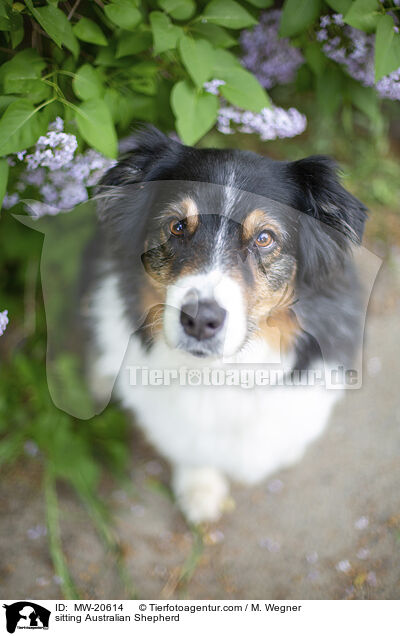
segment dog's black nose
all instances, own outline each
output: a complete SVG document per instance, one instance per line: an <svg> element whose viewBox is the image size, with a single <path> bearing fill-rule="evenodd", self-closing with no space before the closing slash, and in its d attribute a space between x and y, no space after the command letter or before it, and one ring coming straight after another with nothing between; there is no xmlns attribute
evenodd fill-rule
<svg viewBox="0 0 400 636"><path fill-rule="evenodd" d="M188 302L181 307L180 320L185 332L200 341L211 338L220 330L224 323L226 315L226 311L222 308L213 300L208 301Z"/></svg>

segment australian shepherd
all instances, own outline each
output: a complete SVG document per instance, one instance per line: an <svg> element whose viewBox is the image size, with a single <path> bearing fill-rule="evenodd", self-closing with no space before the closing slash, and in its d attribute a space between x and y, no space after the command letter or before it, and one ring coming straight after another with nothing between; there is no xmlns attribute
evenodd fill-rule
<svg viewBox="0 0 400 636"><path fill-rule="evenodd" d="M335 162L321 155L284 163L240 150L200 149L184 146L153 128L147 128L133 137L132 148L105 176L98 190L99 230L89 267L89 324L91 335L88 354L90 383L97 397L113 388L114 398L135 415L135 421L155 448L172 464L172 487L182 512L191 523L216 520L224 509L230 480L252 485L298 460L310 443L320 435L341 392L316 380L337 366L348 368L360 340L359 286L350 248L361 241L367 209L339 183ZM258 379L249 387L240 383L252 370ZM307 383L295 381L305 371L315 372Z"/></svg>

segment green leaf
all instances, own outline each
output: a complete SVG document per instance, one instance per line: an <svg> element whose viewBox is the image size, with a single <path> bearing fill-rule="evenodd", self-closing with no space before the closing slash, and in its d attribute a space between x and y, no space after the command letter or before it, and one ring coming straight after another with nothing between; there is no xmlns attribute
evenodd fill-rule
<svg viewBox="0 0 400 636"><path fill-rule="evenodd" d="M196 40L188 36L183 36L179 41L179 49L181 58L183 63L194 82L201 89L204 83L212 76L214 64L214 53L212 45L207 40Z"/></svg>
<svg viewBox="0 0 400 636"><path fill-rule="evenodd" d="M157 83L155 78L149 77L142 77L138 78L134 78L129 81L129 86L134 90L139 93L150 96L154 96L157 91Z"/></svg>
<svg viewBox="0 0 400 636"><path fill-rule="evenodd" d="M18 100L18 98L14 96L8 95L0 95L0 114L2 114L10 104Z"/></svg>
<svg viewBox="0 0 400 636"><path fill-rule="evenodd" d="M11 42L12 46L14 49L20 44L23 39L24 35L24 31L22 19L22 15L21 18L21 27L17 29L11 31L10 35L11 37Z"/></svg>
<svg viewBox="0 0 400 636"><path fill-rule="evenodd" d="M120 119L120 107L121 97L120 93L117 89L113 88L106 88L103 98L109 110L113 120L114 124L118 123Z"/></svg>
<svg viewBox="0 0 400 636"><path fill-rule="evenodd" d="M232 71L236 69L243 70L243 68L240 63L238 59L235 55L228 51L216 49L214 53L214 66L213 77L220 79L224 79L223 75Z"/></svg>
<svg viewBox="0 0 400 636"><path fill-rule="evenodd" d="M102 96L104 92L104 88L98 71L89 64L84 64L79 68L74 77L72 84L74 92L81 100L88 100L93 98L97 98Z"/></svg>
<svg viewBox="0 0 400 636"><path fill-rule="evenodd" d="M20 29L22 25L22 17L19 12L14 10L14 6L11 5L11 2L4 2L0 4L0 30L7 31L15 31Z"/></svg>
<svg viewBox="0 0 400 636"><path fill-rule="evenodd" d="M40 77L42 71L46 65L44 61L38 53L33 49L26 49L16 54L10 61L4 63L0 69L0 80L3 85L4 93L6 94L21 93L26 94Z"/></svg>
<svg viewBox="0 0 400 636"><path fill-rule="evenodd" d="M104 7L104 11L107 17L115 24L121 28L131 31L134 31L136 27L142 20L142 15L138 8L135 0L113 0L113 2Z"/></svg>
<svg viewBox="0 0 400 636"><path fill-rule="evenodd" d="M343 75L339 69L333 66L327 68L323 74L317 76L316 81L316 92L317 102L322 113L328 115L332 115L336 112L340 105L342 100Z"/></svg>
<svg viewBox="0 0 400 636"><path fill-rule="evenodd" d="M129 66L128 70L131 75L143 77L143 76L148 77L153 77L157 75L159 71L159 67L157 63L150 60L146 60Z"/></svg>
<svg viewBox="0 0 400 636"><path fill-rule="evenodd" d="M394 22L392 16L387 15L379 17L376 33L375 48L375 80L376 82L386 75L388 75L400 67L400 35L394 31Z"/></svg>
<svg viewBox="0 0 400 636"><path fill-rule="evenodd" d="M98 53L94 61L95 64L101 66L117 66L119 62L116 62L115 53L112 45L101 48Z"/></svg>
<svg viewBox="0 0 400 636"><path fill-rule="evenodd" d="M82 17L72 28L75 35L81 40L89 43L96 44L102 46L107 46L108 42L104 34L98 25L94 22L86 17Z"/></svg>
<svg viewBox="0 0 400 636"><path fill-rule="evenodd" d="M191 30L194 36L199 36L208 40L213 46L223 48L228 48L237 44L237 41L223 28L210 23L204 23L198 22L191 25Z"/></svg>
<svg viewBox="0 0 400 636"><path fill-rule="evenodd" d="M117 137L110 112L104 100L99 98L86 101L79 105L79 108L76 114L76 119L80 132L89 145L93 147L106 156L114 158L117 156Z"/></svg>
<svg viewBox="0 0 400 636"><path fill-rule="evenodd" d="M119 118L119 124L125 130L133 120L140 120L152 122L156 121L159 106L158 101L151 97L143 95L130 93L129 95L122 97L120 101Z"/></svg>
<svg viewBox="0 0 400 636"><path fill-rule="evenodd" d="M320 13L321 7L321 0L285 0L283 7L279 33L282 37L291 37L304 31L309 25L313 23Z"/></svg>
<svg viewBox="0 0 400 636"><path fill-rule="evenodd" d="M229 102L243 109L259 112L264 108L270 107L271 103L267 94L253 74L241 68L223 72L218 78L225 80L225 85L220 86L220 92Z"/></svg>
<svg viewBox="0 0 400 636"><path fill-rule="evenodd" d="M44 61L38 53L32 49L26 49L15 54L10 61L3 64L0 69L0 81L3 85L3 91L5 95L12 94L18 94L27 97L31 102L37 103L49 98L51 92L50 87L40 79L41 73L46 65Z"/></svg>
<svg viewBox="0 0 400 636"><path fill-rule="evenodd" d="M158 79L157 77L159 69L158 65L152 61L148 60L133 65L128 69L126 74L127 78L127 84L137 92L150 96L154 96L157 91L157 83Z"/></svg>
<svg viewBox="0 0 400 636"><path fill-rule="evenodd" d="M8 176L9 170L9 165L6 159L4 159L6 158L0 159L0 209L7 189Z"/></svg>
<svg viewBox="0 0 400 636"><path fill-rule="evenodd" d="M152 38L150 32L144 31L142 32L136 32L135 34L127 33L122 33L117 43L116 56L117 59L127 56L134 55L145 50L150 48L152 43Z"/></svg>
<svg viewBox="0 0 400 636"><path fill-rule="evenodd" d="M255 25L257 22L250 13L234 0L211 0L210 4L207 4L201 18L211 23L226 27L233 29L239 29Z"/></svg>
<svg viewBox="0 0 400 636"><path fill-rule="evenodd" d="M350 83L348 94L352 103L361 111L376 125L381 125L382 121L382 117L379 105L379 97L376 91L373 87L366 87L361 85L357 82L347 78Z"/></svg>
<svg viewBox="0 0 400 636"><path fill-rule="evenodd" d="M352 0L325 0L329 7L330 7L337 13L342 14L340 15L345 15L349 9L352 3Z"/></svg>
<svg viewBox="0 0 400 636"><path fill-rule="evenodd" d="M258 8L262 8L263 9L271 7L274 3L274 0L247 0L249 3Z"/></svg>
<svg viewBox="0 0 400 636"><path fill-rule="evenodd" d="M379 0L355 0L351 5L348 11L344 16L344 22L355 28L369 32L375 29L379 16L378 10L380 9L381 5Z"/></svg>
<svg viewBox="0 0 400 636"><path fill-rule="evenodd" d="M19 99L10 104L3 115L0 121L0 155L4 155L14 153L28 148L34 144L41 135L46 133L48 121L45 113L39 113L32 103L25 99Z"/></svg>
<svg viewBox="0 0 400 636"><path fill-rule="evenodd" d="M218 98L214 95L199 92L196 88L186 81L179 81L173 88L171 94L171 105L176 118L176 127L179 135L185 143L191 145L197 142L204 134L210 130L217 120L218 108Z"/></svg>
<svg viewBox="0 0 400 636"><path fill-rule="evenodd" d="M213 76L218 79L225 80L225 85L220 86L220 91L223 96L233 104L241 108L258 112L264 108L270 107L270 101L268 95L255 77L241 66L237 58L230 52L222 50L215 50L215 60Z"/></svg>
<svg viewBox="0 0 400 636"><path fill-rule="evenodd" d="M76 58L79 53L79 44L73 32L72 27L65 14L59 9L53 5L49 5L36 8L33 5L32 0L26 0L26 3L34 16L45 31L58 46L65 45L73 54Z"/></svg>
<svg viewBox="0 0 400 636"><path fill-rule="evenodd" d="M158 3L160 7L169 14L173 18L177 20L188 20L194 13L196 9L196 3L192 0L159 0Z"/></svg>
<svg viewBox="0 0 400 636"><path fill-rule="evenodd" d="M307 62L313 72L317 75L321 74L324 70L327 62L327 58L322 51L321 45L317 42L310 42L305 46L304 53Z"/></svg>
<svg viewBox="0 0 400 636"><path fill-rule="evenodd" d="M154 11L150 13L150 21L152 30L154 46L154 54L157 55L167 50L173 49L176 47L178 38L184 33L182 28L172 24L167 15L161 12Z"/></svg>

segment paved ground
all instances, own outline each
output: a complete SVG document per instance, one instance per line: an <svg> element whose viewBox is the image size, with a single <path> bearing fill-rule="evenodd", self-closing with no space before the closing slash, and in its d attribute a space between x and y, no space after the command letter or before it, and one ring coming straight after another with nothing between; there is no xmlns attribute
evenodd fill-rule
<svg viewBox="0 0 400 636"><path fill-rule="evenodd" d="M123 546L125 560L139 598L192 598L262 599L363 598L400 599L400 419L399 378L400 342L398 338L399 294L399 273L387 267L379 277L368 312L363 389L348 392L344 401L338 405L328 431L308 452L299 466L281 472L256 489L233 489L236 506L220 523L206 530L203 551L188 583L179 583L182 567L194 552L195 540L171 500L154 486L169 479L167 466L134 437L132 471L136 492L134 497L104 484L104 497L114 511L117 534ZM0 598L59 598L61 593L53 571L44 530L44 505L41 489L40 464L32 458L4 474L0 487ZM84 509L70 490L61 489L63 543L70 568L83 598L126 598L127 593L118 575L113 558L105 553Z"/></svg>

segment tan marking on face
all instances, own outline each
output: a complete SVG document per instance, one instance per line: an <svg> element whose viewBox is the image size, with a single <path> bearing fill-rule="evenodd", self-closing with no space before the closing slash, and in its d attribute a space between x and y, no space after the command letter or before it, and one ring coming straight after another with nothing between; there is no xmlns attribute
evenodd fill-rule
<svg viewBox="0 0 400 636"><path fill-rule="evenodd" d="M149 336L154 337L162 331L165 303L166 290L165 285L161 285L156 281L149 278L141 290L140 299L140 305L143 313L144 319L142 324Z"/></svg>
<svg viewBox="0 0 400 636"><path fill-rule="evenodd" d="M291 347L297 334L301 329L296 318L295 314L291 308L291 305L295 299L294 282L296 269L294 268L290 281L281 288L277 290L271 290L264 275L258 271L255 276L256 282L256 288L249 291L247 295L249 302L252 302L249 309L249 313L252 320L257 326L257 331L269 344L273 349L280 350L278 349L286 350Z"/></svg>
<svg viewBox="0 0 400 636"><path fill-rule="evenodd" d="M195 202L189 196L182 201L180 205L183 213L183 217L186 221L188 231L192 234L196 231L199 221L199 216L197 206Z"/></svg>
<svg viewBox="0 0 400 636"><path fill-rule="evenodd" d="M243 223L243 237L244 241L250 241L255 235L263 230L271 230L280 235L280 229L276 221L270 218L266 211L259 209L255 209L249 214L248 214Z"/></svg>
<svg viewBox="0 0 400 636"><path fill-rule="evenodd" d="M148 253L150 253L148 241L146 241L144 247L144 253L142 257L142 263L148 275L148 282L149 290L152 289L162 294L162 291L168 283L170 279L171 266L171 262L166 262L162 268L154 268L150 258L148 257ZM146 298L148 299L151 297L147 293Z"/></svg>
<svg viewBox="0 0 400 636"><path fill-rule="evenodd" d="M279 332L280 340L277 346L286 351L290 349L294 343L294 340L301 330L301 328L294 311L289 308L283 309L279 309L272 310L265 322L266 327L263 331L263 335L268 341L269 333L270 331ZM275 347L276 349L276 341L274 341Z"/></svg>
<svg viewBox="0 0 400 636"><path fill-rule="evenodd" d="M194 200L190 197L186 197L178 202L173 203L162 212L159 218L168 220L169 219L185 220L189 233L192 234L196 231L199 221L199 215L197 206Z"/></svg>

